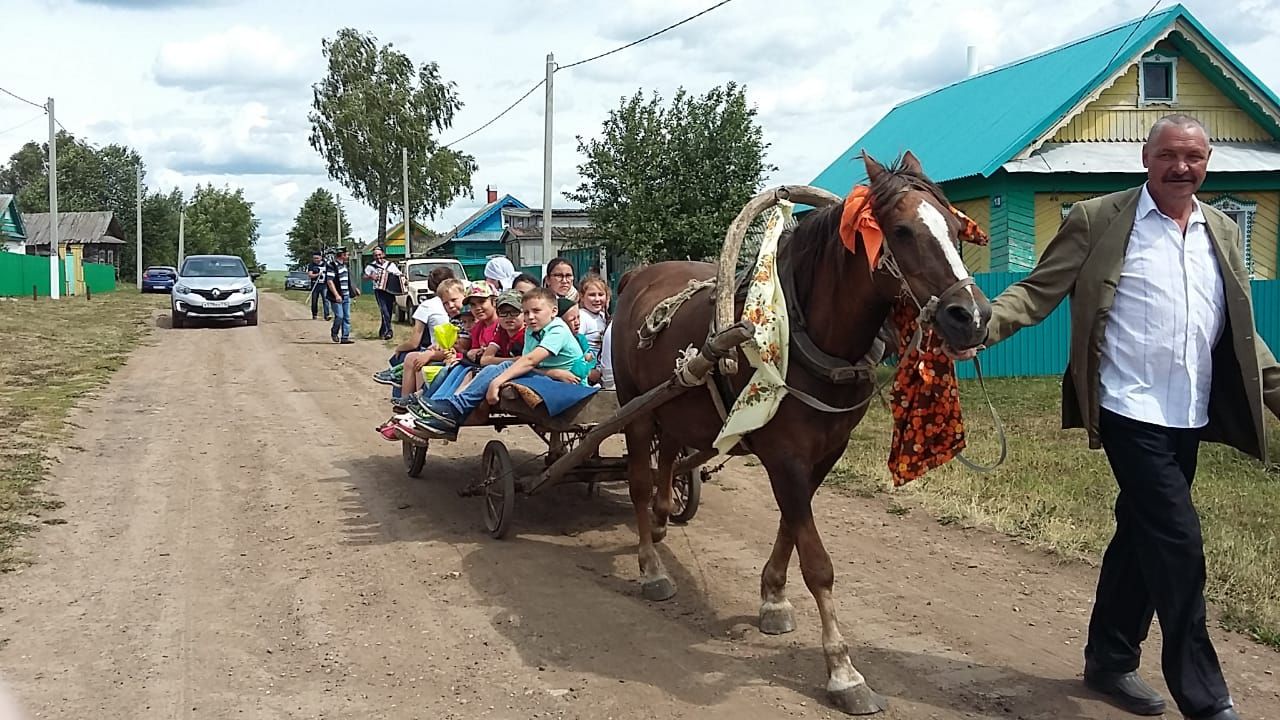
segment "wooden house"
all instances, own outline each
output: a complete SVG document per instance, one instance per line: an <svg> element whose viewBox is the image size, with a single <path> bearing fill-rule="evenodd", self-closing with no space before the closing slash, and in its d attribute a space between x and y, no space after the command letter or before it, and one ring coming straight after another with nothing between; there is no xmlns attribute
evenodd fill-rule
<svg viewBox="0 0 1280 720"><path fill-rule="evenodd" d="M427 256L456 258L461 262L470 278L479 280L483 275L483 269L489 258L505 253L502 238L504 228L502 211L508 208L527 208L525 204L510 194L499 197L496 189L491 186L487 188L486 204L477 210L448 232L422 250ZM415 254L419 253L415 246Z"/></svg>
<svg viewBox="0 0 1280 720"><path fill-rule="evenodd" d="M26 228L22 216L17 207L16 200L13 195L3 194L0 197L0 252L24 254L27 240Z"/></svg>
<svg viewBox="0 0 1280 720"><path fill-rule="evenodd" d="M864 149L883 163L909 149L919 157L928 176L941 184L951 201L990 231L990 247L964 247L964 259L973 272L1019 272L1031 269L1073 202L1141 184L1146 180L1140 150L1155 120L1179 112L1198 118L1208 130L1213 151L1199 199L1231 215L1242 227L1246 258L1256 279L1277 279L1277 248L1280 230L1280 100L1187 10L1178 5L1022 60L969 77L897 105L811 183L842 195L866 178L858 154Z"/></svg>
<svg viewBox="0 0 1280 720"><path fill-rule="evenodd" d="M125 245L124 232L120 222L111 211L71 212L58 213L57 253L63 256L69 250L84 262L119 266L121 249ZM50 213L30 213L23 216L27 232L26 254L48 256L52 253L50 240L53 236Z"/></svg>

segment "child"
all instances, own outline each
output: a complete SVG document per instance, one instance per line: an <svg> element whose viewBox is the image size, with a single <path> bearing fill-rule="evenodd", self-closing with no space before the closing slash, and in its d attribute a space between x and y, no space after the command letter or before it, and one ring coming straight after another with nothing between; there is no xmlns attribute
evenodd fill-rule
<svg viewBox="0 0 1280 720"><path fill-rule="evenodd" d="M493 292L487 283L472 283L466 294L467 304L474 318L474 324L469 331L470 341L467 350L461 355L469 361L478 364L485 349L496 337L498 327L496 311L493 302Z"/></svg>
<svg viewBox="0 0 1280 720"><path fill-rule="evenodd" d="M483 368L469 386L445 400L432 399L418 404L425 414L414 423L419 429L447 439L456 438L457 428L481 402L497 403L499 390L505 383L534 371L570 370L582 357L581 347L564 321L556 317L557 301L555 293L543 288L535 288L524 296L522 304L526 327L524 351L521 357Z"/></svg>
<svg viewBox="0 0 1280 720"><path fill-rule="evenodd" d="M527 273L521 273L514 278L512 289L518 291L522 296L530 290L539 286L537 279Z"/></svg>
<svg viewBox="0 0 1280 720"><path fill-rule="evenodd" d="M609 287L599 275L590 275L581 283L579 301L580 333L586 336L591 351L598 356L601 350L603 333L609 322L608 309L610 297Z"/></svg>
<svg viewBox="0 0 1280 720"><path fill-rule="evenodd" d="M597 356L590 350L586 337L580 333L580 309L577 303L561 296L557 301L557 307L560 319L564 321L574 335L582 351L582 356L567 370L548 370L545 374L554 379L567 382L588 382L592 372L596 368Z"/></svg>
<svg viewBox="0 0 1280 720"><path fill-rule="evenodd" d="M407 354L399 377L401 398L414 394L421 386L421 368L431 363L448 361L454 354L455 350L445 350L433 344L424 350ZM452 318L460 314L464 293L462 282L453 278L442 280L435 291L447 314ZM375 375L375 380L383 383L382 374ZM384 371L390 376L393 371Z"/></svg>
<svg viewBox="0 0 1280 720"><path fill-rule="evenodd" d="M494 341L489 344L482 355L479 363L482 367L497 364L503 361L522 354L524 345L525 333L522 305L522 296L516 290L507 290L499 294L495 302L498 324L498 329Z"/></svg>

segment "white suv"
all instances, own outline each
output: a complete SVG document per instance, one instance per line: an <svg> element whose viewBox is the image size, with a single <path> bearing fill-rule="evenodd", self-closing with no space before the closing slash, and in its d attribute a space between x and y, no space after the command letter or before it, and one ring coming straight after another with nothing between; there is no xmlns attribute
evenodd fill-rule
<svg viewBox="0 0 1280 720"><path fill-rule="evenodd" d="M405 281L405 291L396 297L397 309L397 318L401 323L411 318L416 307L432 295L428 287L429 274L438 267L445 266L452 270L455 278L466 284L467 280L462 263L455 258L412 258L404 261L402 269Z"/></svg>
<svg viewBox="0 0 1280 720"><path fill-rule="evenodd" d="M252 280L258 276L257 272L250 273L240 257L225 255L195 255L186 257L179 270L171 294L172 328L183 328L189 320L200 318L217 319L244 319L248 325L257 325L258 319L257 291Z"/></svg>

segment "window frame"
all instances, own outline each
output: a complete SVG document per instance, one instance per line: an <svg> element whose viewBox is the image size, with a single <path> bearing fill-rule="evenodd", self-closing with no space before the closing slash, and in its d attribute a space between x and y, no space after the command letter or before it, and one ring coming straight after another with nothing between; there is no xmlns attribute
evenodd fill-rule
<svg viewBox="0 0 1280 720"><path fill-rule="evenodd" d="M1256 219L1258 203L1254 201L1243 200L1227 194L1216 197L1207 204L1222 212L1235 221L1240 228L1243 248L1241 248L1246 266L1251 279L1257 278L1252 250L1252 233ZM1245 223L1240 223L1234 216L1242 215Z"/></svg>
<svg viewBox="0 0 1280 720"><path fill-rule="evenodd" d="M1139 106L1160 105L1176 105L1178 92L1177 81L1177 56L1153 53L1142 58L1138 64ZM1147 65L1166 65L1169 69L1169 98L1148 98L1146 90L1146 74L1145 70Z"/></svg>

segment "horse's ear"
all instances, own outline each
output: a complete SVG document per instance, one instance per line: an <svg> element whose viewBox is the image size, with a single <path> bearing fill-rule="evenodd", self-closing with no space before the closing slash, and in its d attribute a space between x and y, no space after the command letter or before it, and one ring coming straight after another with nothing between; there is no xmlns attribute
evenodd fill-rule
<svg viewBox="0 0 1280 720"><path fill-rule="evenodd" d="M877 178L885 172L885 168L873 158L864 150L862 156L867 176L870 182L875 182Z"/></svg>
<svg viewBox="0 0 1280 720"><path fill-rule="evenodd" d="M908 149L901 158L900 167L903 171L920 178L924 178L924 172L918 158Z"/></svg>

